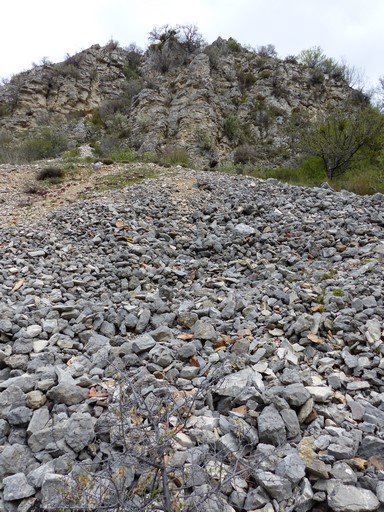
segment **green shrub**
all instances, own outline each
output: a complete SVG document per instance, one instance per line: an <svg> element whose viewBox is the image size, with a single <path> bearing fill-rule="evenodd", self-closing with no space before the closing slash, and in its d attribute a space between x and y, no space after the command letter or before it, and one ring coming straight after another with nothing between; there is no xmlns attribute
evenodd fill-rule
<svg viewBox="0 0 384 512"><path fill-rule="evenodd" d="M37 173L36 178L37 181L48 181L51 183L56 183L62 181L65 175L65 171L61 168L51 166L42 169Z"/></svg>
<svg viewBox="0 0 384 512"><path fill-rule="evenodd" d="M184 167L191 167L191 162L187 152L184 148L168 147L159 157L159 164L167 166L180 165Z"/></svg>
<svg viewBox="0 0 384 512"><path fill-rule="evenodd" d="M296 64L298 63L297 56L293 55L289 55L285 57L284 62L292 64Z"/></svg>
<svg viewBox="0 0 384 512"><path fill-rule="evenodd" d="M208 129L200 128L196 130L196 135L197 143L200 148L204 150L208 150L212 149L213 144L211 132Z"/></svg>
<svg viewBox="0 0 384 512"><path fill-rule="evenodd" d="M128 81L139 78L138 77L138 74L136 70L131 67L127 62L123 67L123 70L122 70L125 77Z"/></svg>
<svg viewBox="0 0 384 512"><path fill-rule="evenodd" d="M11 114L11 109L9 105L5 103L0 103L0 118L5 117Z"/></svg>
<svg viewBox="0 0 384 512"><path fill-rule="evenodd" d="M230 51L234 53L238 53L242 51L243 49L240 43L235 39L231 37L231 38L228 39L227 45Z"/></svg>
<svg viewBox="0 0 384 512"><path fill-rule="evenodd" d="M137 156L134 150L126 145L124 143L119 137L111 135L103 136L100 141L96 144L94 144L93 151L96 156L102 159L110 159L114 161L125 162L131 162L136 160Z"/></svg>
<svg viewBox="0 0 384 512"><path fill-rule="evenodd" d="M313 85L321 85L324 81L325 78L324 73L321 68L314 68L310 70L310 83Z"/></svg>
<svg viewBox="0 0 384 512"><path fill-rule="evenodd" d="M218 70L219 67L220 51L216 46L208 46L208 47L204 49L204 53L208 56L209 60L210 66L213 70Z"/></svg>
<svg viewBox="0 0 384 512"><path fill-rule="evenodd" d="M380 152L384 135L384 118L382 114L372 107L368 107L357 109L345 103L343 108L329 110L308 125L299 133L300 137L301 153L310 156L320 157L323 162L327 176L332 179L344 173L353 166L354 162L359 159L369 159Z"/></svg>
<svg viewBox="0 0 384 512"><path fill-rule="evenodd" d="M116 98L112 100L108 100L102 103L99 108L98 117L101 122L105 124L106 120L112 115L118 112L127 114L131 106L133 98L141 91L143 87L143 82L139 79L133 79L124 84L123 90L120 95Z"/></svg>
<svg viewBox="0 0 384 512"><path fill-rule="evenodd" d="M130 128L127 115L120 112L116 112L110 116L106 119L105 124L107 129L107 133L114 134L119 138L125 138L129 136L130 132Z"/></svg>
<svg viewBox="0 0 384 512"><path fill-rule="evenodd" d="M274 126L276 117L282 116L283 112L280 108L269 104L265 102L264 98L260 101L255 101L252 107L249 111L250 120L254 126L258 128L260 134L260 138L265 139L270 135L271 128Z"/></svg>
<svg viewBox="0 0 384 512"><path fill-rule="evenodd" d="M143 57L143 50L139 47L138 47L136 43L132 43L127 47L125 49L127 53L127 64L130 68L136 72L137 72L138 69Z"/></svg>
<svg viewBox="0 0 384 512"><path fill-rule="evenodd" d="M108 159L119 162L132 162L136 160L137 159L137 155L136 154L132 149L128 148L119 148L121 149L116 149L108 153Z"/></svg>
<svg viewBox="0 0 384 512"><path fill-rule="evenodd" d="M330 181L331 186L336 190L344 189L359 195L371 195L377 193L377 192L384 193L384 167L379 164L375 166L366 161L367 162L361 162L361 168L356 167L351 169L344 174Z"/></svg>
<svg viewBox="0 0 384 512"><path fill-rule="evenodd" d="M49 127L43 127L33 132L32 132L30 136L19 143L15 149L18 152L20 161L31 161L57 157L66 150L68 150L69 142L65 135L53 128Z"/></svg>
<svg viewBox="0 0 384 512"><path fill-rule="evenodd" d="M303 160L300 165L298 169L300 174L309 181L312 180L316 183L324 182L325 178L325 173L324 166L322 160L318 157L310 157Z"/></svg>
<svg viewBox="0 0 384 512"><path fill-rule="evenodd" d="M10 131L7 131L3 129L0 129L0 147L10 144L13 140L13 137Z"/></svg>
<svg viewBox="0 0 384 512"><path fill-rule="evenodd" d="M231 140L233 140L240 137L242 132L239 120L236 114L232 113L230 113L225 117L224 121L224 125L223 127L225 135Z"/></svg>
<svg viewBox="0 0 384 512"><path fill-rule="evenodd" d="M379 192L384 194L384 166L378 165L374 167L362 162L360 169L351 169L344 174L331 180L327 178L321 159L316 157L308 158L299 165L295 167L281 167L273 169L269 168L258 168L252 162L244 163L241 160L245 160L246 156L242 157L240 156L240 160L235 159L233 164L221 164L220 169L225 172L232 172L251 175L258 178L264 179L273 178L292 185L305 186L319 186L327 180L332 189L339 191L343 189L359 195L370 195ZM240 146L236 151L240 150L240 155L242 150Z"/></svg>
<svg viewBox="0 0 384 512"><path fill-rule="evenodd" d="M106 49L110 51L113 51L119 48L119 43L118 41L111 38L105 46Z"/></svg>
<svg viewBox="0 0 384 512"><path fill-rule="evenodd" d="M152 120L150 116L146 114L139 114L136 119L136 125L140 132L144 134L149 132L151 126Z"/></svg>
<svg viewBox="0 0 384 512"><path fill-rule="evenodd" d="M56 63L55 69L54 67L55 73L64 77L68 77L76 79L79 79L81 75L80 70L77 64L70 62L65 62L57 64Z"/></svg>
<svg viewBox="0 0 384 512"><path fill-rule="evenodd" d="M257 52L261 57L272 58L277 58L277 52L275 46L272 44L267 44L269 45L264 45L260 46L257 48Z"/></svg>
<svg viewBox="0 0 384 512"><path fill-rule="evenodd" d="M62 157L67 160L80 157L80 148L74 148L69 150L68 150L63 153Z"/></svg>
<svg viewBox="0 0 384 512"><path fill-rule="evenodd" d="M153 28L149 35L150 49L155 50L161 50L166 43L176 43L188 53L193 53L196 49L204 47L206 43L203 37L198 30L197 26L193 24L169 26L167 24L160 27Z"/></svg>
<svg viewBox="0 0 384 512"><path fill-rule="evenodd" d="M251 86L255 84L257 80L257 78L254 73L250 72L246 72L242 70L241 69L238 73L238 78L240 86L242 89L251 87Z"/></svg>
<svg viewBox="0 0 384 512"><path fill-rule="evenodd" d="M247 164L251 163L252 164L257 161L257 152L256 148L250 145L244 144L236 148L234 152L234 165L243 164Z"/></svg>

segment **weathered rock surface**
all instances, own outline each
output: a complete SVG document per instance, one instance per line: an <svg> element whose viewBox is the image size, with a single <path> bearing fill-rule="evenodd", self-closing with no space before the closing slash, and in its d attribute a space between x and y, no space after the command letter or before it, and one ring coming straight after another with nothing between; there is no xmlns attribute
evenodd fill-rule
<svg viewBox="0 0 384 512"><path fill-rule="evenodd" d="M0 127L15 132L46 124L56 126L77 142L86 142L100 132L100 117L104 123L114 123L113 118L105 113L119 111L115 123L119 125L128 144L142 152L156 153L183 147L196 164L215 166L219 160L233 157L234 150L241 144L252 144L252 158L269 165L281 163L281 154L292 156L287 150L287 135L285 129L292 113L302 110L313 115L332 105L337 105L349 98L352 91L341 77L324 76L314 79L314 70L291 59L283 60L243 49L238 45L234 51L229 41L219 38L205 49L186 52L176 43L165 45L162 50L149 48L141 59L141 64L132 70L129 50L121 48L112 42L103 47L95 45L57 64L46 63L14 76L9 83L0 88ZM244 220L233 226L234 231L252 234L253 228Z"/></svg>

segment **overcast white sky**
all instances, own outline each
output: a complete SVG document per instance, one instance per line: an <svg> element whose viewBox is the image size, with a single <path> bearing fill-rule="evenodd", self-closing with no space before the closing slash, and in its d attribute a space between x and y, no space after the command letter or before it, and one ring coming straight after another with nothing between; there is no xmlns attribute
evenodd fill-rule
<svg viewBox="0 0 384 512"><path fill-rule="evenodd" d="M0 42L1 48L0 77L6 77L30 68L33 62L39 63L44 56L55 62L63 61L66 53L73 54L85 49L94 44L106 44L111 38L126 46L133 41L145 49L150 29L166 24L196 24L206 40L211 43L219 36L226 38L233 37L241 43L255 47L268 44L274 44L280 57L298 54L301 50L320 45L327 55L338 60L344 59L347 63L363 72L367 83L375 85L379 77L384 75L384 0L293 0L68 0L64 1L46 0L6 0L1 7L1 20Z"/></svg>

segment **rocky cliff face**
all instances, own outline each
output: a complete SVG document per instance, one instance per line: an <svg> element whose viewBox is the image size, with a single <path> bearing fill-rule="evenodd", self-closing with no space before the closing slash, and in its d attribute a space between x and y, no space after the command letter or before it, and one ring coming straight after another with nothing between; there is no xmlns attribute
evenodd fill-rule
<svg viewBox="0 0 384 512"><path fill-rule="evenodd" d="M101 102L112 99L119 95L125 81L123 67L126 60L126 53L123 49L109 45L102 47L96 45L69 58L64 62L56 64L48 64L36 67L13 77L10 82L0 89L0 111L2 115L0 123L0 127L16 130L30 128L34 126L76 118L80 119L90 114L100 106Z"/></svg>
<svg viewBox="0 0 384 512"><path fill-rule="evenodd" d="M96 45L58 64L45 64L13 77L10 83L0 88L0 128L16 132L40 125L63 123L78 142L109 129L128 144L141 151L157 152L173 148L184 148L195 162L211 163L233 154L234 149L246 145L251 146L260 160L273 161L283 160L287 143L287 125L295 113L304 112L313 115L330 105L342 103L352 92L344 80L321 75L291 59L282 60L246 50L220 38L208 47L188 53L175 43L149 49L133 70L129 57L129 51L111 43L104 47Z"/></svg>

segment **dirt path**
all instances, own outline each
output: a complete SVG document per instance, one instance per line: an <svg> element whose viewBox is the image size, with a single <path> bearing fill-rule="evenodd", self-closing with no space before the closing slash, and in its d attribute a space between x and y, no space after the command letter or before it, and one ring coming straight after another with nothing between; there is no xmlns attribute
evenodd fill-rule
<svg viewBox="0 0 384 512"><path fill-rule="evenodd" d="M6 227L33 223L43 218L56 208L91 197L96 193L112 189L119 189L133 184L145 178L171 174L177 172L178 168L168 169L152 164L132 163L106 165L95 171L91 164L76 165L73 169L66 170L64 179L59 184L51 184L45 181L36 180L38 173L48 165L12 166L0 166L0 227ZM192 180L180 180L177 186L182 196L192 193Z"/></svg>

